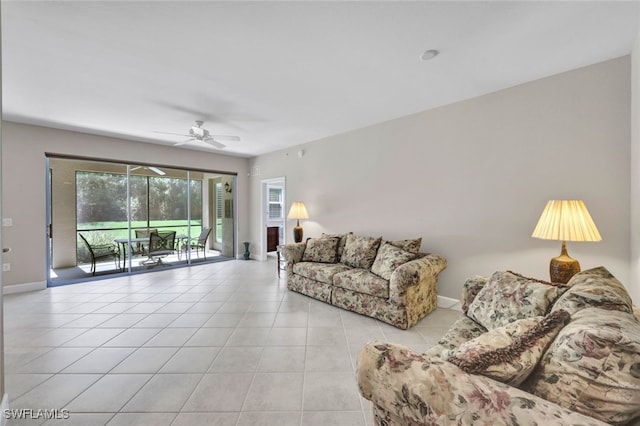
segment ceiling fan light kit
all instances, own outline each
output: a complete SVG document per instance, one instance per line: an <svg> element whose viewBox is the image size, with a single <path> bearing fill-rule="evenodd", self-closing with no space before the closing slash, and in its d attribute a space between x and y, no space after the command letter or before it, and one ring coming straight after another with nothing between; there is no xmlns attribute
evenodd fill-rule
<svg viewBox="0 0 640 426"><path fill-rule="evenodd" d="M160 132L158 133L162 133L187 137L190 138L180 142L174 143L174 146L180 146L195 141L199 141L207 144L215 148L222 149L227 146L217 140L234 141L240 141L240 137L233 135L211 135L209 131L203 127L204 121L200 120L195 120L195 126L190 127L188 134L184 134Z"/></svg>

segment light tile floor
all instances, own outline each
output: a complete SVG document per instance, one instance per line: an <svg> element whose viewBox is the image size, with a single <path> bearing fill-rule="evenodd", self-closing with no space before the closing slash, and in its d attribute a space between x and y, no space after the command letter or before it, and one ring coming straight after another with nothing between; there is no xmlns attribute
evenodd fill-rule
<svg viewBox="0 0 640 426"><path fill-rule="evenodd" d="M6 388L12 408L68 410L69 418L60 420L10 420L8 425L154 425L235 425L371 425L370 404L359 395L354 374L356 356L364 342L375 339L399 342L422 352L432 346L461 314L455 310L438 309L406 332L373 319L342 310L287 290L285 278L277 279L275 261L266 262L235 260L231 261L51 288L36 292L8 295L4 297Z"/></svg>

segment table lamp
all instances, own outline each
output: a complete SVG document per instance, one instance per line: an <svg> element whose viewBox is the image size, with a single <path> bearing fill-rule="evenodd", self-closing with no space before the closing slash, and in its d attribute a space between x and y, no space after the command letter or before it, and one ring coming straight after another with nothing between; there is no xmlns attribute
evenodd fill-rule
<svg viewBox="0 0 640 426"><path fill-rule="evenodd" d="M303 237L303 230L299 222L300 219L309 219L308 214L305 206L303 202L299 201L296 201L292 203L290 210L288 214L288 219L297 219L297 224L294 230L294 239L296 243L301 242Z"/></svg>
<svg viewBox="0 0 640 426"><path fill-rule="evenodd" d="M552 259L550 263L550 276L552 282L567 283L571 277L580 271L579 262L568 255L565 241L600 241L601 237L585 205L582 200L549 200L533 232L532 237L543 239L562 241L561 255Z"/></svg>

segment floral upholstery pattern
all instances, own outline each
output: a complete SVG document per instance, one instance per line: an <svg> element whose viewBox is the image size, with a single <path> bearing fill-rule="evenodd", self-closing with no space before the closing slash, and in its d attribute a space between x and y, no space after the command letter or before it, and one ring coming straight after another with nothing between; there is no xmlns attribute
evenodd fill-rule
<svg viewBox="0 0 640 426"><path fill-rule="evenodd" d="M293 274L288 277L287 285L289 289L327 303L331 303L331 299L333 287L332 285L318 282L301 276L296 274Z"/></svg>
<svg viewBox="0 0 640 426"><path fill-rule="evenodd" d="M352 232L348 232L350 233L340 234L333 234L323 233L321 234L321 238L333 238L331 237L339 238L340 240L337 251L337 257L336 262L340 262L342 254L343 254L345 245L346 245L346 241L347 235L352 234L354 233Z"/></svg>
<svg viewBox="0 0 640 426"><path fill-rule="evenodd" d="M335 263L337 258L337 251L340 238L328 237L326 238L311 238L307 239L305 248L302 259L303 262Z"/></svg>
<svg viewBox="0 0 640 426"><path fill-rule="evenodd" d="M342 259L333 263L311 262L303 261L307 244L314 239L310 239L305 243L288 244L283 246L281 253L287 264L287 288L342 308L378 319L402 329L409 328L437 307L437 284L439 273L447 267L446 259L440 255L420 253L410 254L412 259L390 271L389 279L385 279L373 273L370 269L376 258L381 238L358 237L351 234L323 234L323 239L340 237L346 241ZM356 263L360 262L369 264L369 268L358 268L348 265L349 259ZM401 241L409 247L413 244L419 246L421 239ZM390 246L389 251L401 251L396 247ZM353 250L355 254L349 254L349 249Z"/></svg>
<svg viewBox="0 0 640 426"><path fill-rule="evenodd" d="M526 384L527 390L541 397L555 402L560 405L612 424L623 424L640 415L640 323L634 315L627 312L594 308L586 308L573 314L571 322L563 328Z"/></svg>
<svg viewBox="0 0 640 426"><path fill-rule="evenodd" d="M333 277L338 273L349 270L350 268L344 265L338 264L324 264L312 262L300 262L294 264L292 270L294 274L314 280L322 283L331 284L333 283Z"/></svg>
<svg viewBox="0 0 640 426"><path fill-rule="evenodd" d="M529 377L517 387L478 374L466 372L453 363L442 359L452 350L476 348L475 343L465 344L487 332L485 328L466 315L459 318L435 346L424 353L416 353L405 347L390 343L371 342L360 351L357 368L357 378L361 394L372 403L374 423L381 426L402 425L616 425L640 425L640 318L633 314L639 310L630 304L630 298L624 287L605 269L601 267L576 274L550 308L546 319L558 315L570 321L558 331ZM468 282L465 297L475 301L472 295L477 288L485 288L489 280L473 276ZM506 328L517 328L531 319L513 321ZM525 279L517 274L505 274L507 281ZM464 367L475 368L475 362Z"/></svg>
<svg viewBox="0 0 640 426"><path fill-rule="evenodd" d="M572 411L516 388L480 375L467 374L454 365L437 357L417 353L404 346L378 342L370 342L361 350L357 363L357 379L361 394L368 399L374 401L374 419L377 425L505 425L513 426L528 425L566 425L601 426L606 424L597 420Z"/></svg>
<svg viewBox="0 0 640 426"><path fill-rule="evenodd" d="M386 280L390 279L392 274L399 266L416 258L416 255L407 251L390 244L384 243L379 248L376 256L370 271Z"/></svg>
<svg viewBox="0 0 640 426"><path fill-rule="evenodd" d="M439 339L438 345L445 349L455 349L465 342L475 338L481 335L488 330L466 316L462 316L454 323L440 340ZM442 351L440 350L437 354L439 355Z"/></svg>
<svg viewBox="0 0 640 426"><path fill-rule="evenodd" d="M561 328L569 318L569 314L563 310L559 310L549 315L517 320L506 325L487 332L462 344L455 349L442 351L441 358L453 363L468 373L480 374L513 386L518 386L527 378L539 362L548 346L558 333Z"/></svg>
<svg viewBox="0 0 640 426"><path fill-rule="evenodd" d="M489 278L477 275L472 277L468 278L463 285L461 300L462 309L463 313L467 314L469 306L473 301L481 289L485 286Z"/></svg>
<svg viewBox="0 0 640 426"><path fill-rule="evenodd" d="M553 307L554 310L563 309L571 313L587 307L598 307L609 310L618 310L631 313L633 311L631 298L621 282L614 277L607 269L601 266L581 272L573 276L567 284L572 290L566 293L557 300Z"/></svg>
<svg viewBox="0 0 640 426"><path fill-rule="evenodd" d="M306 242L301 242L299 243L294 243L283 245L281 249L281 255L285 261L287 273L290 275L292 274L292 269L294 264L301 261L306 247Z"/></svg>
<svg viewBox="0 0 640 426"><path fill-rule="evenodd" d="M422 241L422 237L414 239L397 240L391 241L383 241L383 244L387 243L406 251L415 254L419 253Z"/></svg>
<svg viewBox="0 0 640 426"><path fill-rule="evenodd" d="M409 326L406 308L391 304L387 299L385 299L337 287L333 287L331 298L331 304L340 308L372 317L402 329L407 329Z"/></svg>
<svg viewBox="0 0 640 426"><path fill-rule="evenodd" d="M344 251L342 254L340 262L350 267L366 269L370 269L375 259L382 238L365 237L348 234L347 237Z"/></svg>
<svg viewBox="0 0 640 426"><path fill-rule="evenodd" d="M342 272L336 274L333 279L333 286L345 289L386 299L389 297L389 281L382 278L365 269L349 269L349 270Z"/></svg>
<svg viewBox="0 0 640 426"><path fill-rule="evenodd" d="M515 320L546 315L549 307L568 287L555 285L519 275L509 271L499 271L494 273L478 293L469 307L467 315L489 330L503 326Z"/></svg>

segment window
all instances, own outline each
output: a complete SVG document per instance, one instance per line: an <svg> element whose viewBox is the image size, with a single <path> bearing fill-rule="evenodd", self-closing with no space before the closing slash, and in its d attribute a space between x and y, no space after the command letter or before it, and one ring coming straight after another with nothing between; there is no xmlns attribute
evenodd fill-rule
<svg viewBox="0 0 640 426"><path fill-rule="evenodd" d="M283 219L283 189L276 187L268 187L268 220L279 220Z"/></svg>

